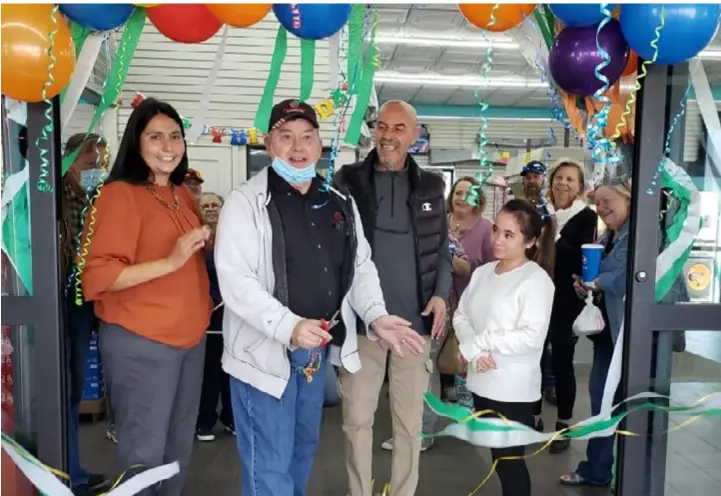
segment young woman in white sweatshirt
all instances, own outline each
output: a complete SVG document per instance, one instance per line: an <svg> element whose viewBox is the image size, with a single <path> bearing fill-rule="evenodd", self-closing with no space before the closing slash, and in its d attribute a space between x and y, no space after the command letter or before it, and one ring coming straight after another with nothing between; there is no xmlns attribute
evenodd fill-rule
<svg viewBox="0 0 721 496"><path fill-rule="evenodd" d="M534 404L541 396L541 375L540 362L548 329L554 293L554 285L551 278L555 254L553 225L550 218L543 218L528 200L514 199L505 204L496 217L492 237L493 253L497 261L477 268L461 298L453 322L462 357L468 364L467 388L473 393L475 410L491 410L509 419L533 427ZM497 466L496 471L501 481L503 496L531 496L530 476L524 460L501 460ZM524 455L523 446L490 450L494 459Z"/></svg>

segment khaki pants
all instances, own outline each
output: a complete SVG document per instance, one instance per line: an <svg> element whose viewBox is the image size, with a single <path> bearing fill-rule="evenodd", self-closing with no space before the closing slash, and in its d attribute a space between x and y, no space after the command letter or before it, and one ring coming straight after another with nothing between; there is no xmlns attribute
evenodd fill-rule
<svg viewBox="0 0 721 496"><path fill-rule="evenodd" d="M389 350L381 341L372 341L364 336L358 336L358 349L362 368L354 375L342 370L340 378L340 388L343 410L343 428L345 435L346 464L349 482L349 496L371 496L373 436L373 425L380 392L384 380ZM430 340L426 340L424 355L414 356L406 351L404 358L400 358L391 353L389 366L390 398L394 444L392 456L391 496L411 496L415 495L418 478L423 410L423 396L429 386L429 372L433 367L429 359Z"/></svg>

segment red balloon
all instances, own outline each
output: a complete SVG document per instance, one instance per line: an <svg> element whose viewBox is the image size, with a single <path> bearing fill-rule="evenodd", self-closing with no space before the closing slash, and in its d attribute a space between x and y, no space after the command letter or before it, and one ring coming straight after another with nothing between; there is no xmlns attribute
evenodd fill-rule
<svg viewBox="0 0 721 496"><path fill-rule="evenodd" d="M167 4L145 9L147 15L158 31L171 40L183 43L199 43L210 39L222 27L222 23L203 4Z"/></svg>

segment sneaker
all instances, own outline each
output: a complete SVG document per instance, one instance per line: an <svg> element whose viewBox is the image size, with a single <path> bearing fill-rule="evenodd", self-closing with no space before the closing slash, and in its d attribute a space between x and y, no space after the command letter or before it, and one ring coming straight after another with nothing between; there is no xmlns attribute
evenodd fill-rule
<svg viewBox="0 0 721 496"><path fill-rule="evenodd" d="M236 432L234 426L230 425L222 424L224 430L234 436L236 435Z"/></svg>
<svg viewBox="0 0 721 496"><path fill-rule="evenodd" d="M216 437L212 430L210 429L198 429L196 432L196 437L198 441L205 442L210 442L214 441Z"/></svg>
<svg viewBox="0 0 721 496"><path fill-rule="evenodd" d="M424 452L431 448L434 443L434 439L429 437L424 437L421 442L421 447L420 451ZM388 451L392 451L394 448L394 439L390 438L385 441L381 444L381 449Z"/></svg>
<svg viewBox="0 0 721 496"><path fill-rule="evenodd" d="M116 430L114 426L109 426L107 430L106 431L106 438L116 444L118 443L117 437Z"/></svg>

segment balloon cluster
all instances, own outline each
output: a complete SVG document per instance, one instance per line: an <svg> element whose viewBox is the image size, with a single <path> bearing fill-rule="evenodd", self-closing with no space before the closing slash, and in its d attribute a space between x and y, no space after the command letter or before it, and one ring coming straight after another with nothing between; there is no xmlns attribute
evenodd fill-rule
<svg viewBox="0 0 721 496"><path fill-rule="evenodd" d="M685 62L699 54L712 40L718 28L721 9L719 4L625 4L620 6L618 19L613 19L598 31L598 43L609 56L608 62L600 72L608 79L608 85L613 86L622 76L636 73L639 57L650 61L656 55L655 64L673 65ZM595 68L604 62L604 54L598 50L596 42L599 25L604 19L600 4L554 4L550 6L552 13L566 25L555 37L549 55L549 70L556 84L567 93L574 96L585 97L594 95L605 84L595 74ZM656 38L661 21L662 9L664 18L656 51L650 43ZM614 4L606 4L609 10L614 8Z"/></svg>
<svg viewBox="0 0 721 496"><path fill-rule="evenodd" d="M28 102L38 102L55 97L68 85L75 68L76 50L68 20L89 31L107 31L122 27L137 8L145 9L147 16L159 32L171 40L182 43L199 43L210 39L225 25L240 28L250 27L265 18L272 8L280 24L297 37L310 40L317 40L332 36L347 23L352 6L348 4L99 4L60 4L58 13L54 4L1 4L2 69L2 93L11 98Z"/></svg>

